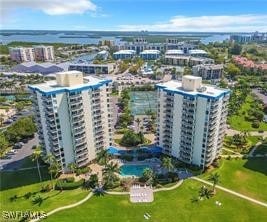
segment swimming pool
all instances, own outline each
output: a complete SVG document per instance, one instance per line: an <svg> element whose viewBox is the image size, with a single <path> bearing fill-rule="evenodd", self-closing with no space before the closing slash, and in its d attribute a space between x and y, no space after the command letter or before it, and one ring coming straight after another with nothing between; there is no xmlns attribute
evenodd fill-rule
<svg viewBox="0 0 267 222"><path fill-rule="evenodd" d="M143 172L145 168L150 168L149 165L122 165L120 168L120 174L123 176L136 176L138 177L142 176Z"/></svg>

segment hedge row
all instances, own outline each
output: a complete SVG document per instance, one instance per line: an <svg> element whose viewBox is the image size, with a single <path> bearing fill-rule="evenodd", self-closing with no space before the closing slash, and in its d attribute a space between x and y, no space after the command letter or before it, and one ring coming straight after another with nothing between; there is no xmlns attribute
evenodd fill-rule
<svg viewBox="0 0 267 222"><path fill-rule="evenodd" d="M69 190L76 189L80 187L84 184L84 179L78 180L80 181L68 182L68 181L64 179L61 179L57 181L55 188L57 190Z"/></svg>

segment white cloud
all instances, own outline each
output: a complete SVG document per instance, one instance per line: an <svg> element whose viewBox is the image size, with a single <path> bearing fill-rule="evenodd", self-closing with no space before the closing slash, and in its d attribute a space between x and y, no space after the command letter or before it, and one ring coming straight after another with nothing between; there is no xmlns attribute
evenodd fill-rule
<svg viewBox="0 0 267 222"><path fill-rule="evenodd" d="M184 16L176 16L165 22L160 22L152 24L122 25L117 27L122 31L138 31L142 30L155 31L195 31L199 32L203 31L210 32L248 32L257 30L262 31L267 31L267 15L260 15L249 14L245 15L227 15L205 16L198 16L194 17Z"/></svg>
<svg viewBox="0 0 267 222"><path fill-rule="evenodd" d="M89 0L0 0L1 8L1 13L6 14L11 10L22 8L28 8L36 10L40 10L49 15L55 15L76 14L81 14L87 11L91 11L95 12L97 10L97 6Z"/></svg>

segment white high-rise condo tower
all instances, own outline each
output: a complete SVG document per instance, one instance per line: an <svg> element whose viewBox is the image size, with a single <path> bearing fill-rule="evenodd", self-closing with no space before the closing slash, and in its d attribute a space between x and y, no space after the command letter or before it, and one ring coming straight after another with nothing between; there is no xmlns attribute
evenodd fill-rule
<svg viewBox="0 0 267 222"><path fill-rule="evenodd" d="M218 88L210 85L202 85L202 81L201 77L189 76L183 76L182 81L171 81L157 85L158 95L158 115L157 138L157 143L163 150L163 152L180 160L187 163L203 167L210 165L219 154L222 146L226 126L227 108L230 92L230 90Z"/></svg>
<svg viewBox="0 0 267 222"><path fill-rule="evenodd" d="M83 77L82 73L78 71L69 71L56 74L56 81L50 81L41 84L29 86L33 96L33 102L36 114L40 143L44 149L44 153L52 153L61 165L63 171L67 169L68 164L74 162L80 167L85 165L95 158L98 151L111 145L112 131L112 121L110 109L110 86L111 80L105 80L92 77Z"/></svg>

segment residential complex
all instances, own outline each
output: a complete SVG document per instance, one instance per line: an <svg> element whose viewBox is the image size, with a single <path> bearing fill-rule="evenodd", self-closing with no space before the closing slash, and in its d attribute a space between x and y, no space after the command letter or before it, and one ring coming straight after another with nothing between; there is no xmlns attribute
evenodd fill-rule
<svg viewBox="0 0 267 222"><path fill-rule="evenodd" d="M188 76L183 76L182 81L171 81L159 84L157 84L158 98L158 114L157 137L157 145L163 149L163 152L176 158L186 163L204 167L209 165L219 156L221 149L226 126L227 108L230 91L225 89L220 89L210 85L202 85L202 77Z"/></svg>
<svg viewBox="0 0 267 222"><path fill-rule="evenodd" d="M79 167L84 166L94 159L98 151L111 145L112 131L112 120L110 106L110 86L111 80L105 80L92 77L83 77L82 73L78 71L69 71L56 74L56 80L36 85L28 86L32 93L38 128L39 139L45 153L52 153L61 165L63 171L67 169L68 164L75 162Z"/></svg>
<svg viewBox="0 0 267 222"><path fill-rule="evenodd" d="M42 46L28 47L14 47L9 48L9 53L12 61L23 62L35 61L53 61L54 59L54 51L53 46L44 46L40 45Z"/></svg>
<svg viewBox="0 0 267 222"><path fill-rule="evenodd" d="M214 60L209 58L198 57L194 57L181 55L182 56L176 55L165 55L164 58L164 63L168 65L186 66L192 66L202 64L213 64L214 62Z"/></svg>
<svg viewBox="0 0 267 222"><path fill-rule="evenodd" d="M260 71L261 70L266 72L267 70L267 64L261 63L263 64L258 64L251 60L246 58L247 57L237 56L233 56L233 60L235 64L239 66L241 68L243 68L247 70L254 71L258 71L256 70Z"/></svg>
<svg viewBox="0 0 267 222"><path fill-rule="evenodd" d="M223 74L223 64L200 64L202 65L197 65L192 67L192 71L194 76L198 76L202 77L203 80L214 80L219 81Z"/></svg>
<svg viewBox="0 0 267 222"><path fill-rule="evenodd" d="M53 46L49 46L39 45L40 46L35 46L34 48L35 60L40 61L53 61L55 59L54 56L54 50Z"/></svg>
<svg viewBox="0 0 267 222"><path fill-rule="evenodd" d="M115 65L116 64L110 63L97 64L89 63L77 63L75 64L70 64L68 70L75 70L83 72L85 74L109 74L113 72Z"/></svg>
<svg viewBox="0 0 267 222"><path fill-rule="evenodd" d="M158 50L145 50L140 53L140 58L142 58L144 60L155 60L159 58L160 56L160 51Z"/></svg>
<svg viewBox="0 0 267 222"><path fill-rule="evenodd" d="M136 55L136 51L132 50L122 50L118 51L114 53L113 54L114 59L123 59L121 60L126 59L131 59Z"/></svg>
<svg viewBox="0 0 267 222"><path fill-rule="evenodd" d="M10 57L12 61L20 62L24 62L35 61L34 52L33 48L25 47L12 47L8 49L10 50L9 51Z"/></svg>

